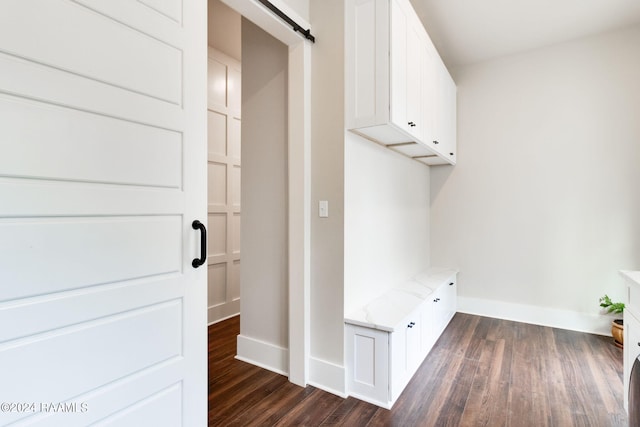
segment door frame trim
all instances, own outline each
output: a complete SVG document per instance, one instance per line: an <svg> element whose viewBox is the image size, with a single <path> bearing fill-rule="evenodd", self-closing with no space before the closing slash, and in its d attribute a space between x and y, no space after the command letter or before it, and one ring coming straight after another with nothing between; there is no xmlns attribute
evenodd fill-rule
<svg viewBox="0 0 640 427"><path fill-rule="evenodd" d="M289 297L288 305L289 357L289 380L293 383L304 387L308 384L310 348L310 275L311 196L311 43L295 32L257 0L220 0L289 47L288 78L288 183L288 275ZM309 24L285 3L281 0L271 0L273 4L305 28L310 28Z"/></svg>

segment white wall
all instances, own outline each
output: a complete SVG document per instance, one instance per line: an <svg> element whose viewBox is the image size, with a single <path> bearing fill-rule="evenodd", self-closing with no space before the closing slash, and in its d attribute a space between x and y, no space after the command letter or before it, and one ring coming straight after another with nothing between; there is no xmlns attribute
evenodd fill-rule
<svg viewBox="0 0 640 427"><path fill-rule="evenodd" d="M292 9L304 20L309 21L310 19L310 0L280 0Z"/></svg>
<svg viewBox="0 0 640 427"><path fill-rule="evenodd" d="M241 203L242 207L241 234L242 261L241 266L241 336L238 341L238 355L278 371L288 370L285 351L288 347L288 328L287 203L287 85L288 51L287 47L247 20L242 19L242 59L243 63L242 96L242 190ZM279 356L277 361L260 361L260 357L268 352L263 343ZM251 353L248 348L258 349L258 353ZM250 340L255 346L244 346Z"/></svg>
<svg viewBox="0 0 640 427"><path fill-rule="evenodd" d="M344 253L344 89L344 0L324 0L311 2L312 30L318 41L312 48L311 111L312 115L311 136L311 201L311 321L311 349L312 365L310 374L311 382L317 384L321 379L314 368L320 362L344 382L344 374L337 375L343 364L343 340L344 320L343 311ZM327 200L329 204L329 218L318 218L318 200ZM330 386L330 375L324 372L325 388L344 392L344 384Z"/></svg>
<svg viewBox="0 0 640 427"><path fill-rule="evenodd" d="M241 62L241 15L219 0L208 0L208 44L216 49Z"/></svg>
<svg viewBox="0 0 640 427"><path fill-rule="evenodd" d="M482 308L487 314L511 311L514 317L533 317L521 320L540 321L533 312L554 317L564 310L585 314L573 317L571 328L606 332L609 320L598 316L598 298L606 292L617 299L623 299L623 285L616 271L640 267L640 65L640 27L558 45L455 70L454 77L458 86L458 166L432 169L431 194L431 263L459 267L459 293L462 307ZM531 316L522 314L530 308Z"/></svg>
<svg viewBox="0 0 640 427"><path fill-rule="evenodd" d="M429 188L430 178L429 167L360 137L350 132L346 132L345 163L345 312L346 316L372 299L429 267Z"/></svg>

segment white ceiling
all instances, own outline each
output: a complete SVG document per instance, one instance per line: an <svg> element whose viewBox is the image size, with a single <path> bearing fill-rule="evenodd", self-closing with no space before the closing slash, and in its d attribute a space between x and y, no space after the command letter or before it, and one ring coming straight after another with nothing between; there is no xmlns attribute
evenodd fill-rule
<svg viewBox="0 0 640 427"><path fill-rule="evenodd" d="M411 0L445 63L450 67L470 64L488 59L533 49L629 26L640 22L640 0L634 0Z"/></svg>

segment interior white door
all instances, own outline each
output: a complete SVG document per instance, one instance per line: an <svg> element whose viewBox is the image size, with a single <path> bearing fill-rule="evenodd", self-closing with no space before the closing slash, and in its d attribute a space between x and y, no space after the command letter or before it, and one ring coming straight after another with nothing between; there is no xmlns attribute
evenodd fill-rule
<svg viewBox="0 0 640 427"><path fill-rule="evenodd" d="M191 260L200 255L200 234L191 227L193 219L206 220L206 2L186 0L7 0L0 2L0 330L0 425L48 425L205 426L207 413L206 268L193 269Z"/></svg>
<svg viewBox="0 0 640 427"><path fill-rule="evenodd" d="M240 62L209 46L208 69L208 213L210 230L209 234L210 238L208 262L208 322L213 323L240 313L240 276L241 158L240 154L241 142L241 67Z"/></svg>

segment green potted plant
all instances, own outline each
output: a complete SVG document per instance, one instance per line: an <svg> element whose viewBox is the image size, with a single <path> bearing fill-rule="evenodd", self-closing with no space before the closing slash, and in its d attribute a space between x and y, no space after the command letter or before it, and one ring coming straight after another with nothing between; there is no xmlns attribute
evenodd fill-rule
<svg viewBox="0 0 640 427"><path fill-rule="evenodd" d="M624 312L625 304L621 302L613 302L608 295L605 295L599 299L600 307L604 308L607 313L620 314ZM618 319L612 320L612 334L616 346L623 348L623 319Z"/></svg>

